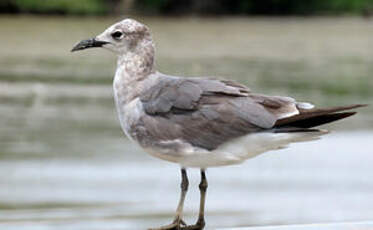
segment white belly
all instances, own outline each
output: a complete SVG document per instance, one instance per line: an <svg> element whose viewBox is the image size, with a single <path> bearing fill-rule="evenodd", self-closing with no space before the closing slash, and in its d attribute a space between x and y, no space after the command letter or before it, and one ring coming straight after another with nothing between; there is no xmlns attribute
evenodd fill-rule
<svg viewBox="0 0 373 230"><path fill-rule="evenodd" d="M209 151L198 148L193 149L189 148L182 152L173 154L165 151L150 149L144 149L152 155L161 159L177 163L184 167L189 167L204 168L222 166L227 165L238 164L248 159L256 156L262 153L272 150L281 149L287 147L289 143L310 141L318 139L322 135L327 133L326 131L319 132L293 133L274 133L266 132L250 134L239 138L237 138L222 145L213 151Z"/></svg>

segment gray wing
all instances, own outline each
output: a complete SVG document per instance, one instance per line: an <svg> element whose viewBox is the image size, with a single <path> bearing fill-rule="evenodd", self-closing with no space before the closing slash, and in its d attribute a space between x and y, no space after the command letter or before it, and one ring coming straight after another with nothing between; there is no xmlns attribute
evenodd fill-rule
<svg viewBox="0 0 373 230"><path fill-rule="evenodd" d="M147 131L147 135L164 142L170 140L181 140L194 146L210 150L216 149L218 146L231 139L245 135L249 133L270 129L274 126L277 120L298 113L296 103L293 99L285 97L273 97L256 94L251 93L249 89L245 86L231 81L225 81L205 79L185 78L166 78L159 81L156 85L152 87L140 98L143 105L144 110L147 115L142 118L144 127Z"/></svg>

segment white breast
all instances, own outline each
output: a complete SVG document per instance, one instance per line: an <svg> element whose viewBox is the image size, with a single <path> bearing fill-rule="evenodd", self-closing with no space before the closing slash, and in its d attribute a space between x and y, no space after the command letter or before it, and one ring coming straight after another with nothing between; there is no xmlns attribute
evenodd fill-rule
<svg viewBox="0 0 373 230"><path fill-rule="evenodd" d="M119 120L121 125L122 129L128 138L132 140L130 129L131 125L136 124L140 117L143 113L142 104L139 98L135 98L131 100L128 100L128 86L123 78L120 70L118 69L114 79L113 86L115 103Z"/></svg>

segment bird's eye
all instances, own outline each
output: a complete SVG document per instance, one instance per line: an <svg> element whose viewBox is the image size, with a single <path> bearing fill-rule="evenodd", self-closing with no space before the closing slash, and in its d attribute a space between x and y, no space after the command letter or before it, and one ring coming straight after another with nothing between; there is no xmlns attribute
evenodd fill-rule
<svg viewBox="0 0 373 230"><path fill-rule="evenodd" d="M110 35L115 39L118 40L122 38L123 34L122 32L118 31L115 32Z"/></svg>

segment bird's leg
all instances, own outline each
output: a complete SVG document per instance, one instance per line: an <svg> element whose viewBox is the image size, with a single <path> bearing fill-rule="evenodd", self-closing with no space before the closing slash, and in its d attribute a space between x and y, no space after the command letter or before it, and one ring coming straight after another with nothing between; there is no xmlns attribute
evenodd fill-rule
<svg viewBox="0 0 373 230"><path fill-rule="evenodd" d="M205 210L205 203L206 193L208 185L205 173L205 169L201 169L201 181L199 185L200 193L200 206L198 219L196 223L196 224L183 227L182 229L185 230L202 230L205 226L204 212Z"/></svg>
<svg viewBox="0 0 373 230"><path fill-rule="evenodd" d="M187 191L188 191L189 183L186 170L187 169L183 168L181 170L182 179L181 186L181 194L176 212L176 216L175 217L174 222L178 222L184 225L186 224L182 221L183 207L184 209L184 203Z"/></svg>
<svg viewBox="0 0 373 230"><path fill-rule="evenodd" d="M176 215L173 222L170 224L159 228L149 229L150 230L177 230L184 229L181 225L186 226L185 222L182 219L183 210L184 206L184 203L186 195L189 185L189 183L186 170L185 168L182 168L181 171L182 180L181 185L181 193L179 201L176 212Z"/></svg>
<svg viewBox="0 0 373 230"><path fill-rule="evenodd" d="M200 197L200 205L199 216L196 224L202 227L202 229L205 225L204 213L205 209L205 205L206 193L208 186L208 184L204 169L201 169L201 181L199 185L201 199Z"/></svg>

